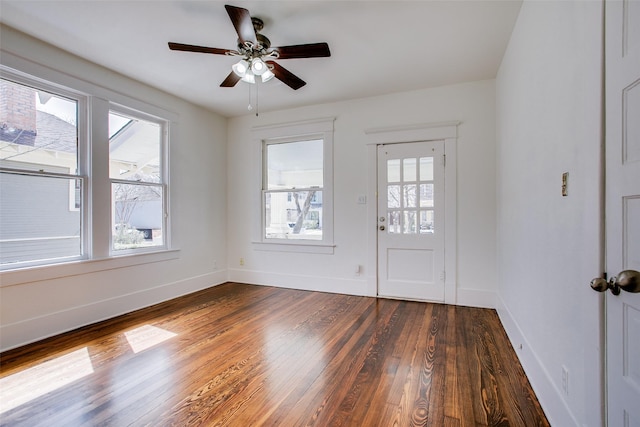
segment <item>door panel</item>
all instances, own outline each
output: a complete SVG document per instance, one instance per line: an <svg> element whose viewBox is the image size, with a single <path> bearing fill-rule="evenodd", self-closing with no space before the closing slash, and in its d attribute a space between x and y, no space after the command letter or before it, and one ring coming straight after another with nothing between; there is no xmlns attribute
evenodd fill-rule
<svg viewBox="0 0 640 427"><path fill-rule="evenodd" d="M378 295L399 298L439 301L444 301L444 167L443 163L444 141L423 142L383 145L378 147Z"/></svg>
<svg viewBox="0 0 640 427"><path fill-rule="evenodd" d="M640 270L640 119L640 33L640 2L625 0L607 1L605 7L606 79L605 83L606 97L606 264L609 275L614 276L623 270ZM608 426L640 426L640 333L640 293L621 292L618 296L608 292L606 297L607 369L607 400Z"/></svg>

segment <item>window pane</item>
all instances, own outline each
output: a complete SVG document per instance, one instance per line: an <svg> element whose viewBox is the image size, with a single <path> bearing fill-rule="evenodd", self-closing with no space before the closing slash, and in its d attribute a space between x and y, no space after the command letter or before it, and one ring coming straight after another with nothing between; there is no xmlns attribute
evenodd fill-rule
<svg viewBox="0 0 640 427"><path fill-rule="evenodd" d="M387 182L391 183L394 182L400 182L400 159L392 159L387 161Z"/></svg>
<svg viewBox="0 0 640 427"><path fill-rule="evenodd" d="M77 173L77 143L78 139L77 122L78 107L76 101L2 79L0 83L0 150L0 159L4 167L73 174Z"/></svg>
<svg viewBox="0 0 640 427"><path fill-rule="evenodd" d="M162 137L162 129L160 124L132 117L111 111L109 115L109 128L110 178L131 181L157 183L161 182L160 168Z"/></svg>
<svg viewBox="0 0 640 427"><path fill-rule="evenodd" d="M266 144L267 163L267 190L321 187L323 186L323 140L312 140L287 143Z"/></svg>
<svg viewBox="0 0 640 427"><path fill-rule="evenodd" d="M144 247L159 246L164 245L163 236L163 186L140 184L127 184L113 183L112 187L113 213L113 250L120 250Z"/></svg>
<svg viewBox="0 0 640 427"><path fill-rule="evenodd" d="M81 237L82 221L81 210L75 208L76 200L80 205L81 189L81 179L75 179L0 173L0 192L2 199L0 206L0 261L3 267L10 267L17 263L32 262L40 260L58 260L64 258L76 258L82 255Z"/></svg>
<svg viewBox="0 0 640 427"><path fill-rule="evenodd" d="M403 160L403 181L416 181L416 176L417 172L416 167L416 158L408 158Z"/></svg>
<svg viewBox="0 0 640 427"><path fill-rule="evenodd" d="M433 180L433 157L424 157L420 159L420 181L429 181Z"/></svg>
<svg viewBox="0 0 640 427"><path fill-rule="evenodd" d="M314 190L310 191L288 192L265 192L265 237L269 239L301 239L322 240L323 211L322 206L322 190Z"/></svg>

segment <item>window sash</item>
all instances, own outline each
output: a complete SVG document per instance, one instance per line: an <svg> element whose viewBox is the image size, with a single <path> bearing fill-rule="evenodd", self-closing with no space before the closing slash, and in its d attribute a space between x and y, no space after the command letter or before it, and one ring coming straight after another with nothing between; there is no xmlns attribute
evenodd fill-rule
<svg viewBox="0 0 640 427"><path fill-rule="evenodd" d="M256 211L252 228L253 243L257 249L271 251L299 251L309 253L334 253L333 226L333 136L335 116L288 123L252 127L252 137L256 145L255 156L256 163L261 166L255 175L256 190L255 199L259 207ZM264 191L270 191L283 192L300 191L309 189L322 191L323 228L321 240L304 240L274 239L265 237L265 223L266 217ZM322 172L323 180L321 188L310 188L306 186L292 188L267 190L267 176L268 168L266 150L268 144L322 140L323 168Z"/></svg>

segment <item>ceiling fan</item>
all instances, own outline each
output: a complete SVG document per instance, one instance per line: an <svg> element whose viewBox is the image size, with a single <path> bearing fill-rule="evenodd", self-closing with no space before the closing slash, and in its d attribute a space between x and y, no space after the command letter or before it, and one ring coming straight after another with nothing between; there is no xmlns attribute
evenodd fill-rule
<svg viewBox="0 0 640 427"><path fill-rule="evenodd" d="M179 43L169 42L168 47L173 50L235 56L241 58L239 62L233 65L231 72L219 86L224 87L233 87L241 80L250 83L255 83L256 76L260 77L263 83L275 77L296 91L307 83L301 79L274 61L274 60L303 58L326 57L331 56L327 42L276 47L272 48L270 40L265 36L259 33L264 25L263 20L251 16L247 9L228 5L224 5L238 35L237 50L213 48Z"/></svg>

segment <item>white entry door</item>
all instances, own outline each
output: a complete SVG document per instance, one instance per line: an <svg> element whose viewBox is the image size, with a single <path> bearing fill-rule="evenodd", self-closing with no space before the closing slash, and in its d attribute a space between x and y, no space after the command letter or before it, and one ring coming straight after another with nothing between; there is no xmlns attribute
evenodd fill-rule
<svg viewBox="0 0 640 427"><path fill-rule="evenodd" d="M377 211L378 241L378 295L384 297L436 301L444 301L444 220L444 141L420 142L383 145L378 146L378 207Z"/></svg>
<svg viewBox="0 0 640 427"><path fill-rule="evenodd" d="M606 1L605 17L606 61L605 67L606 73L606 267L614 289L606 294L607 374L607 408L609 426L629 426L640 427L640 292L640 278L640 195L640 2L627 0L621 1ZM627 285L626 289L615 289L616 285Z"/></svg>

